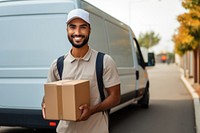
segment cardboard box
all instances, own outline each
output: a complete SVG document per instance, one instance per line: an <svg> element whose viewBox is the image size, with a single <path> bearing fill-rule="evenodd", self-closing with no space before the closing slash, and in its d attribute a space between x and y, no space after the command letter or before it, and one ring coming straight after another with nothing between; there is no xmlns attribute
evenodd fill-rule
<svg viewBox="0 0 200 133"><path fill-rule="evenodd" d="M90 104L90 92L89 81L87 80L63 80L59 81L48 83L44 85L45 98L46 114L46 119L51 120L66 120L75 121L79 118L81 114L81 110L79 110L79 106L83 104Z"/></svg>

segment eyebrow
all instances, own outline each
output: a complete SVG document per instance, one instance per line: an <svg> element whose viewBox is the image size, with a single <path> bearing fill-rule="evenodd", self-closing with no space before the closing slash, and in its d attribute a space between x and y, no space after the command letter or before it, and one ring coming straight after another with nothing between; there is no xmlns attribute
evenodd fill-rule
<svg viewBox="0 0 200 133"><path fill-rule="evenodd" d="M79 26L88 26L89 28L89 25L87 24L82 24ZM68 26L77 26L74 24L68 24Z"/></svg>
<svg viewBox="0 0 200 133"><path fill-rule="evenodd" d="M83 26L90 26L87 24L82 24L84 25L80 25Z"/></svg>

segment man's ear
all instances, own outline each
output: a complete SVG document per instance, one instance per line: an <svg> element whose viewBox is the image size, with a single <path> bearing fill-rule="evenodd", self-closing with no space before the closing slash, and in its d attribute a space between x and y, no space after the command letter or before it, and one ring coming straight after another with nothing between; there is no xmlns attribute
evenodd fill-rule
<svg viewBox="0 0 200 133"><path fill-rule="evenodd" d="M91 27L89 25L89 35L91 32Z"/></svg>

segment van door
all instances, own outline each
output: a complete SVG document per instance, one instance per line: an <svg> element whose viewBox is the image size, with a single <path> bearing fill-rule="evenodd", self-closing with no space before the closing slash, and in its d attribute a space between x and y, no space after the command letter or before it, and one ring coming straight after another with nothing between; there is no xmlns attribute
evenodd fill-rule
<svg viewBox="0 0 200 133"><path fill-rule="evenodd" d="M136 38L134 36L133 38L134 46L136 51L136 55L138 64L138 89L139 93L137 94L142 95L145 88L147 84L148 79L148 75L145 66L146 68L142 53L141 52L139 44Z"/></svg>
<svg viewBox="0 0 200 133"><path fill-rule="evenodd" d="M41 109L41 100L44 94L43 91L43 85L46 81L46 79L49 67L52 61L61 55L66 53L69 49L71 47L66 37L66 26L65 22L66 18L66 12L74 8L74 4L71 2L42 1L38 0L39 1L18 1L0 2L0 34L1 38L0 47L0 93L0 108L11 108L34 109Z"/></svg>

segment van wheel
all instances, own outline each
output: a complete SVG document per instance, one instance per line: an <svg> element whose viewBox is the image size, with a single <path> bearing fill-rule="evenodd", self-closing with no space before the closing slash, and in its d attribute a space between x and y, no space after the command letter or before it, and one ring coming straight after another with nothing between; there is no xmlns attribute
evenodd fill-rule
<svg viewBox="0 0 200 133"><path fill-rule="evenodd" d="M142 99L141 98L138 102L139 105L141 105L141 107L147 109L149 106L149 101L150 95L149 90L149 86L148 84L146 88L143 96Z"/></svg>

